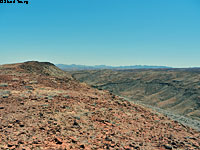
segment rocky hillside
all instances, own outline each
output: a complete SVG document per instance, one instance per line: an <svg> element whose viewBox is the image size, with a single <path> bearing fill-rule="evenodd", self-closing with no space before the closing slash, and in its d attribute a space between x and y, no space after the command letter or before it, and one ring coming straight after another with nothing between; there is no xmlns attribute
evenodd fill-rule
<svg viewBox="0 0 200 150"><path fill-rule="evenodd" d="M135 149L142 150L162 150L169 149L190 150L199 149L200 143L200 132L199 132L170 119L160 114L154 112L147 108L134 104L116 96L107 91L94 89L73 79L70 75L57 68L52 63L30 62L7 65L0 66L0 149L5 150L9 149L18 150L49 150L94 149L107 149L120 150L124 149L129 150Z"/></svg>
<svg viewBox="0 0 200 150"><path fill-rule="evenodd" d="M121 96L126 97L135 101L139 101L145 104L147 104L168 110L176 114L180 114L200 121L200 69L157 69L135 70L103 70L83 71L71 72L74 78L93 86L99 89L105 89L110 91L116 94Z"/></svg>

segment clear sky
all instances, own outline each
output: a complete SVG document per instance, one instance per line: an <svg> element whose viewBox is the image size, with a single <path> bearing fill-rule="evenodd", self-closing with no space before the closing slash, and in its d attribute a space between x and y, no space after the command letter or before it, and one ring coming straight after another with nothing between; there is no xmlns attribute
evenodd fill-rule
<svg viewBox="0 0 200 150"><path fill-rule="evenodd" d="M0 4L0 64L20 62L31 60L48 61L55 63L72 64L97 65L103 64L106 65L163 65L175 67L200 67L200 0L29 0L29 4Z"/></svg>

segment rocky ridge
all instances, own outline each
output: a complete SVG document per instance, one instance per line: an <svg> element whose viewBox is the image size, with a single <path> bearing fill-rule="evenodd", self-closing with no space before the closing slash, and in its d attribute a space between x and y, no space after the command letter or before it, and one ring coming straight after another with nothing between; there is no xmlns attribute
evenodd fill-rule
<svg viewBox="0 0 200 150"><path fill-rule="evenodd" d="M177 149L181 150L190 150L199 149L200 145L200 134L199 132L170 119L149 109L127 101L107 91L94 89L87 85L74 80L69 74L57 68L52 64L48 63L34 62L27 62L18 64L4 65L0 66L0 149L30 150L70 149L107 149L120 150L124 149L153 150Z"/></svg>

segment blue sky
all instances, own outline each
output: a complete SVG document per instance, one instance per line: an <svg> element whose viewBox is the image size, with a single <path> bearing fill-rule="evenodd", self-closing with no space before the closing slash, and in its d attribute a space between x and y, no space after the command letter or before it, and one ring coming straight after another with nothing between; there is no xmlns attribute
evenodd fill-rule
<svg viewBox="0 0 200 150"><path fill-rule="evenodd" d="M200 0L106 0L29 0L29 4L0 4L0 64L20 62L31 60L48 61L55 63L72 64L97 65L103 64L108 65L163 65L175 67L200 67Z"/></svg>

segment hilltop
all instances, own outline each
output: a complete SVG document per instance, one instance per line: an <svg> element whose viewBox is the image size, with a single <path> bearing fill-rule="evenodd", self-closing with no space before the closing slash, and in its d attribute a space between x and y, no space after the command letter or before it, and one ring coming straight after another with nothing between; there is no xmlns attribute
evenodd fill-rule
<svg viewBox="0 0 200 150"><path fill-rule="evenodd" d="M186 150L198 149L200 145L200 132L183 125L149 109L129 102L105 90L98 90L76 80L69 74L61 70L51 63L45 62L32 62L4 65L0 66L0 149L4 150L9 149L24 150L57 149L120 149L157 150L173 149Z"/></svg>

